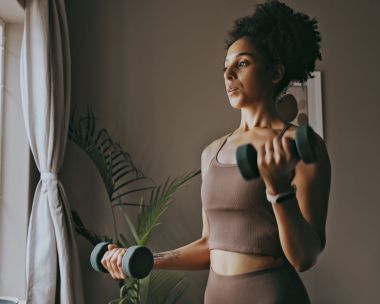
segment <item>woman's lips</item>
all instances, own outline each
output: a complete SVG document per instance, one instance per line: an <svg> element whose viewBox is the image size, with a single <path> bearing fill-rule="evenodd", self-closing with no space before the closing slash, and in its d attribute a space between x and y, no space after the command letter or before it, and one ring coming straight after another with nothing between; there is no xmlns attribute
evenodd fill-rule
<svg viewBox="0 0 380 304"><path fill-rule="evenodd" d="M228 92L228 94L230 94L238 90L238 88L234 88L236 89L230 89Z"/></svg>

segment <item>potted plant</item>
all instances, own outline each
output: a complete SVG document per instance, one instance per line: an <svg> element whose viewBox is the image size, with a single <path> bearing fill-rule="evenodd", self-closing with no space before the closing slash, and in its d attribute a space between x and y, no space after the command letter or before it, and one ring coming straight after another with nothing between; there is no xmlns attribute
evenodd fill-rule
<svg viewBox="0 0 380 304"><path fill-rule="evenodd" d="M109 206L111 210L114 234L113 238L106 236L101 236L86 228L77 212L72 210L73 219L75 230L93 245L103 241L108 241L126 248L133 245L146 245L154 228L160 224L160 218L167 208L174 194L191 179L201 173L200 168L170 180L169 176L164 185L157 185L153 179L144 175L134 164L130 155L117 143L113 141L111 137L105 129L96 130L96 119L92 111L88 107L86 116L76 119L74 109L70 117L69 134L69 139L83 150L93 162L101 177L107 192L109 200ZM139 280L131 278L119 281L120 294L118 299L112 300L109 304L124 303L128 304L149 303L175 303L182 295L189 283L182 271L154 269L147 277ZM122 233L118 229L115 216L115 212L122 212L124 218L127 223L133 238L132 242ZM133 223L127 208L138 208L137 226ZM129 199L131 194L141 193L140 202L134 202ZM149 192L147 202L144 195Z"/></svg>

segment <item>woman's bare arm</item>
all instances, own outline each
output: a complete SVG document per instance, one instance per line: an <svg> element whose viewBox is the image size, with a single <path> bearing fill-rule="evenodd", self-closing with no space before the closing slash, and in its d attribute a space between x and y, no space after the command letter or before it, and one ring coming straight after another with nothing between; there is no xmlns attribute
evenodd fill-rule
<svg viewBox="0 0 380 304"><path fill-rule="evenodd" d="M189 244L173 250L162 252L153 252L154 262L153 269L184 270L198 270L209 269L210 261L210 253L208 245L209 233L209 224L203 208L202 209L202 218L203 226L201 238ZM125 279L126 277L122 271L122 256L126 253L126 248L118 248L116 245L112 244L108 246L109 250L104 256L102 260L102 264L114 279ZM208 147L202 151L201 163L202 181L205 174L205 171L210 160L210 153Z"/></svg>
<svg viewBox="0 0 380 304"><path fill-rule="evenodd" d="M326 241L325 227L328 207L331 178L331 166L327 149L323 140L317 133L316 135L316 147L319 157L315 163L310 164L306 164L300 161L295 167L296 174L292 183L297 189L296 197L279 204L272 205L278 226L280 239L282 247L287 258L297 271L302 272L308 270L316 264L318 256L324 249ZM278 185L272 186L269 182L266 189L271 193L279 193L290 189L290 182L288 181L282 185ZM277 137L273 139L277 144L275 151L280 154L281 139ZM290 145L289 139L285 137L282 140L286 146ZM270 167L274 167L278 165L273 163Z"/></svg>
<svg viewBox="0 0 380 304"><path fill-rule="evenodd" d="M204 239L198 239L198 240L177 249L169 251L153 253L154 259L154 269L160 269L183 270L200 270L209 268L210 258L209 252L208 245Z"/></svg>
<svg viewBox="0 0 380 304"><path fill-rule="evenodd" d="M208 244L207 240L201 238L191 243L179 248L174 250L156 253L153 253L154 259L154 264L153 268L156 269L181 270L201 270L209 268L210 260L210 256L209 251Z"/></svg>

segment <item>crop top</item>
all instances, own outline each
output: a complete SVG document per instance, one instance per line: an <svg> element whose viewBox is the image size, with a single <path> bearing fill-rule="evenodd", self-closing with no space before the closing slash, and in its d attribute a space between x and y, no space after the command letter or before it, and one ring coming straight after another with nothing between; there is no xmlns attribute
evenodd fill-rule
<svg viewBox="0 0 380 304"><path fill-rule="evenodd" d="M201 185L201 193L202 205L209 223L210 230L209 243L209 249L219 249L238 252L286 257L282 249L280 241L277 223L271 203L267 201L265 192L266 188L263 180L261 177L247 181L241 175L237 164L228 164L220 163L217 159L217 155L232 132L225 139L213 158L210 163ZM286 130L291 124L287 124L281 131L280 136L282 136Z"/></svg>

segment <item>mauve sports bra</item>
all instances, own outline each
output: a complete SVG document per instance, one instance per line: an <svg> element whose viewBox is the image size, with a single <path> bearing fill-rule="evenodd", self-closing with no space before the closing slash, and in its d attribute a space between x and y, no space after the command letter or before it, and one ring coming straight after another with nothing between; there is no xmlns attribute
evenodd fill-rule
<svg viewBox="0 0 380 304"><path fill-rule="evenodd" d="M238 252L278 256L286 257L282 249L279 237L279 233L277 223L271 203L267 201L265 191L265 184L261 177L247 181L242 177L236 164L226 164L220 163L217 159L217 155L232 132L226 138L211 161L208 170L205 175L201 187L201 193L202 205L209 222L210 231L209 242L209 249L219 249ZM287 124L281 131L280 136L282 136L291 124Z"/></svg>

